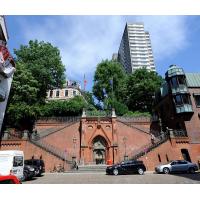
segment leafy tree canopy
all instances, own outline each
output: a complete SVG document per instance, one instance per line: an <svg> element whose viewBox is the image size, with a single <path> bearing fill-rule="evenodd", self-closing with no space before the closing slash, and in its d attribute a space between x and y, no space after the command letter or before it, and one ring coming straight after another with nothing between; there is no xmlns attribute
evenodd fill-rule
<svg viewBox="0 0 200 200"><path fill-rule="evenodd" d="M49 43L42 42L38 42L37 40L33 41L31 40L28 45L21 45L19 49L14 49L14 53L16 54L16 60L23 64L30 72L34 78L38 83L38 87L39 89L37 95L38 101L44 101L46 97L46 91L54 87L62 87L62 86L65 81L65 74L64 76L65 69L63 64L62 63L59 49L58 48L53 46Z"/></svg>
<svg viewBox="0 0 200 200"><path fill-rule="evenodd" d="M153 97L155 92L161 85L162 81L163 81L161 76L160 76L155 72L150 72L144 68L143 69L139 69L134 72L133 74L129 75L126 85L126 94L124 97L124 99L130 111L152 112L152 107Z"/></svg>
<svg viewBox="0 0 200 200"><path fill-rule="evenodd" d="M83 108L84 108L87 106L85 101L81 96L77 96L72 99L63 101L54 100L50 101L43 106L41 108L41 116L49 117L54 116L74 116L81 115L82 113Z"/></svg>
<svg viewBox="0 0 200 200"><path fill-rule="evenodd" d="M122 67L118 62L114 61L111 61L105 60L103 61L97 65L97 68L95 72L94 79L93 93L95 97L96 97L98 101L104 102L106 98L114 98L111 96L115 96L118 99L120 99L122 91L122 89L124 85L124 81L126 76L124 71Z"/></svg>

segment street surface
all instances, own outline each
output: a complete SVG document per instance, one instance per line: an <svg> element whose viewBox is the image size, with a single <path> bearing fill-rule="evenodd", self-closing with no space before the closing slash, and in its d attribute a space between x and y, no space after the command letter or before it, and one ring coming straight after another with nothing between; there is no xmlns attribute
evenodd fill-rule
<svg viewBox="0 0 200 200"><path fill-rule="evenodd" d="M146 172L145 175L117 175L119 176L107 175L102 172L94 172L88 173L90 172L86 173L47 173L45 174L41 177L37 177L32 180L24 182L22 183L25 184L193 184L199 184L200 182L200 172L193 174L172 174L168 175L162 174L155 174L152 172Z"/></svg>

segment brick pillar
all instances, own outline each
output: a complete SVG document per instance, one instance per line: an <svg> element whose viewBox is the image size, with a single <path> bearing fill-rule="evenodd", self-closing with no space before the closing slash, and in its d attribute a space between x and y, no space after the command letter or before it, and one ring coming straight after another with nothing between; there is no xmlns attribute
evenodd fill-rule
<svg viewBox="0 0 200 200"><path fill-rule="evenodd" d="M26 139L24 140L28 139L28 130L24 130L23 135L23 139Z"/></svg>
<svg viewBox="0 0 200 200"><path fill-rule="evenodd" d="M119 158L118 154L119 156L118 149L118 139L117 128L117 124L116 122L117 116L116 116L114 108L112 110L112 159L113 163L115 163L119 162Z"/></svg>
<svg viewBox="0 0 200 200"><path fill-rule="evenodd" d="M173 132L173 129L168 129L169 133L169 135L172 147L176 147L176 139Z"/></svg>
<svg viewBox="0 0 200 200"><path fill-rule="evenodd" d="M5 131L3 136L3 140L8 140L9 139L9 135L8 131Z"/></svg>

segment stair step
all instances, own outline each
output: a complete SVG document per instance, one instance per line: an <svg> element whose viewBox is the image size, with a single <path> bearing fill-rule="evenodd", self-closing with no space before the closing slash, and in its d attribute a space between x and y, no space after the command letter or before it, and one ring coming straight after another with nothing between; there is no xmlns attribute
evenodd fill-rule
<svg viewBox="0 0 200 200"><path fill-rule="evenodd" d="M84 172L105 172L107 165L79 165L78 168L78 170L73 170L75 169L71 170L69 171L75 173Z"/></svg>

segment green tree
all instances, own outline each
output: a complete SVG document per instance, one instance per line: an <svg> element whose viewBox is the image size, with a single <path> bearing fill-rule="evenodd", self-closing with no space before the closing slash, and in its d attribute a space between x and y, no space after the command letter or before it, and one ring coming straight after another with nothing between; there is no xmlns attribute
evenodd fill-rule
<svg viewBox="0 0 200 200"><path fill-rule="evenodd" d="M61 61L60 53L57 47L53 47L50 43L40 42L36 41L30 41L28 45L21 45L19 49L14 51L16 55L16 71L13 80L6 114L4 122L4 127L9 126L14 127L20 129L27 129L31 130L35 120L39 115L40 117L42 105L45 104L46 95L48 90L54 87L62 87L65 80L65 76L64 74L65 70L64 66Z"/></svg>
<svg viewBox="0 0 200 200"><path fill-rule="evenodd" d="M103 61L97 65L97 68L95 72L94 79L93 93L97 100L101 102L106 104L106 102L112 102L112 99L116 98L118 100L122 99L123 91L125 84L126 75L122 67L118 62L114 61L111 61L105 60Z"/></svg>
<svg viewBox="0 0 200 200"><path fill-rule="evenodd" d="M153 97L156 90L158 90L162 83L162 77L160 76L155 72L150 72L144 68L143 69L139 69L134 72L133 74L129 75L126 85L126 94L124 100L126 103L130 111L150 112L152 111L152 107Z"/></svg>
<svg viewBox="0 0 200 200"><path fill-rule="evenodd" d="M4 122L7 126L11 126L20 129L23 127L27 129L31 129L32 126L35 119L39 112L39 109L37 103L38 99L37 96L39 89L39 85L37 80L35 80L31 73L26 67L23 63L17 62L16 65L16 71L14 75L14 76L10 93L8 105Z"/></svg>
<svg viewBox="0 0 200 200"><path fill-rule="evenodd" d="M62 63L59 49L58 48L53 46L49 43L42 42L38 42L37 40L33 41L31 40L28 45L21 45L19 49L14 49L14 53L16 54L16 60L23 64L30 72L35 79L38 83L38 87L39 89L37 95L38 101L44 102L46 95L47 90L48 90L54 87L62 87L63 84L65 80L65 74L64 76L65 69L64 65Z"/></svg>
<svg viewBox="0 0 200 200"><path fill-rule="evenodd" d="M56 100L50 101L41 107L41 116L49 117L54 116L77 116L82 114L82 109L86 107L86 103L82 96L77 96L72 99L63 101L58 101Z"/></svg>

